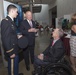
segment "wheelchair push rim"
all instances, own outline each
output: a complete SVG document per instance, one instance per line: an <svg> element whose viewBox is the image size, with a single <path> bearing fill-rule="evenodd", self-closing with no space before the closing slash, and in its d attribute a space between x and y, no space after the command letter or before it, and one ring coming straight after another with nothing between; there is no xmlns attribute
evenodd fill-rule
<svg viewBox="0 0 76 75"><path fill-rule="evenodd" d="M48 66L44 69L44 70L42 74L43 75L72 75L71 69L67 66L63 64L53 64Z"/></svg>

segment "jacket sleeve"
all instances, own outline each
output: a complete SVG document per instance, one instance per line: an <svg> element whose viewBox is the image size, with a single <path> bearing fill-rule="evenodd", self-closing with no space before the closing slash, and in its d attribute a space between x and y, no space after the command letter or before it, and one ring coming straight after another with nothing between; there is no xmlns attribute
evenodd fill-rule
<svg viewBox="0 0 76 75"><path fill-rule="evenodd" d="M44 56L44 61L49 61L54 63L55 62L61 59L63 56L65 52L65 49L64 49L62 44L57 45L54 49L56 51L53 52L52 48L50 52L49 52L51 56L48 57Z"/></svg>
<svg viewBox="0 0 76 75"><path fill-rule="evenodd" d="M52 61L53 57L54 56L51 57L47 55L44 54L44 56L43 61L48 62L52 62L53 60ZM50 51L46 52L49 53L49 52ZM53 53L49 54L52 55L52 54Z"/></svg>
<svg viewBox="0 0 76 75"><path fill-rule="evenodd" d="M24 22L22 22L19 28L23 35L28 35L29 34L28 29L25 29L24 24Z"/></svg>
<svg viewBox="0 0 76 75"><path fill-rule="evenodd" d="M46 51L43 51L44 56L45 55L49 52L50 46L50 44L45 50Z"/></svg>
<svg viewBox="0 0 76 75"><path fill-rule="evenodd" d="M55 51L53 55L53 57L56 59L53 61L58 61L59 60L63 57L65 53L65 49L63 44L62 43L60 44L55 47Z"/></svg>
<svg viewBox="0 0 76 75"><path fill-rule="evenodd" d="M51 38L49 46L47 47L43 53L45 56L48 52L49 54L49 52L52 42L53 38L52 40Z"/></svg>
<svg viewBox="0 0 76 75"><path fill-rule="evenodd" d="M2 42L6 53L10 56L14 53L14 49L12 44L11 43L11 38L12 40L11 35L11 30L9 24L7 20L3 20L1 23L1 30Z"/></svg>

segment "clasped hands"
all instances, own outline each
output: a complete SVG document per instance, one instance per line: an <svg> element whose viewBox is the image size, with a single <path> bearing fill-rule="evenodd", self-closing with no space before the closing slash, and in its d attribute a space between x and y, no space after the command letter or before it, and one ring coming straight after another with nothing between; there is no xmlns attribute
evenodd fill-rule
<svg viewBox="0 0 76 75"><path fill-rule="evenodd" d="M30 32L37 32L39 30L35 28L31 28L27 31Z"/></svg>
<svg viewBox="0 0 76 75"><path fill-rule="evenodd" d="M30 32L38 32L38 29L34 28L31 28L27 31ZM24 36L20 34L17 35L18 39L19 39Z"/></svg>
<svg viewBox="0 0 76 75"><path fill-rule="evenodd" d="M44 56L45 55L41 53L41 54L38 55L38 58L41 60L43 60Z"/></svg>

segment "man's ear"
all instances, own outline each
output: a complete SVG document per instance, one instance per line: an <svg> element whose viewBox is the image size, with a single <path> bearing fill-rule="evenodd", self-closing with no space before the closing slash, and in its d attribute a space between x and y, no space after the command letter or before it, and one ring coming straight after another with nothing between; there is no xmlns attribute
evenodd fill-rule
<svg viewBox="0 0 76 75"><path fill-rule="evenodd" d="M11 10L12 14L14 10L12 8Z"/></svg>

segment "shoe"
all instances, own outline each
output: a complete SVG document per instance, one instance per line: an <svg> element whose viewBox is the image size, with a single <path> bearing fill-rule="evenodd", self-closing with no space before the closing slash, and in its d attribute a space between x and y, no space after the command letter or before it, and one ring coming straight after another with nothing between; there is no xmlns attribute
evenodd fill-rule
<svg viewBox="0 0 76 75"><path fill-rule="evenodd" d="M30 66L28 66L30 65L26 66L26 68L29 72L30 69Z"/></svg>
<svg viewBox="0 0 76 75"><path fill-rule="evenodd" d="M25 75L23 73L19 73L19 75Z"/></svg>

